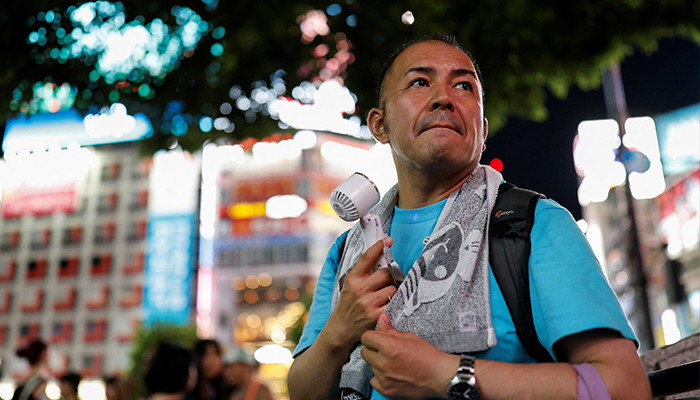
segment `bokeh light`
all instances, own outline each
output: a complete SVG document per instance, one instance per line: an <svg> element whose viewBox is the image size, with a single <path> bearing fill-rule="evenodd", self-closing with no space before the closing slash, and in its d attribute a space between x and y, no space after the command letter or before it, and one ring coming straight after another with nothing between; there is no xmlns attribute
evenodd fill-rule
<svg viewBox="0 0 700 400"><path fill-rule="evenodd" d="M209 117L203 117L200 119L199 126L201 131L205 133L209 132L212 130L213 126L213 119Z"/></svg>
<svg viewBox="0 0 700 400"><path fill-rule="evenodd" d="M256 303L259 299L259 298L258 294L254 291L253 290L249 290L244 293L244 299L247 303L252 304Z"/></svg>
<svg viewBox="0 0 700 400"><path fill-rule="evenodd" d="M260 285L259 281L257 276L253 275L249 275L245 280L245 285L250 289L255 289L259 287Z"/></svg>
<svg viewBox="0 0 700 400"><path fill-rule="evenodd" d="M339 14L342 10L341 6L339 4L335 3L330 5L326 8L326 13L331 16L335 16Z"/></svg>
<svg viewBox="0 0 700 400"><path fill-rule="evenodd" d="M502 161L500 159L496 158L494 158L489 164L493 169L499 172L501 172L502 171L504 166Z"/></svg>
<svg viewBox="0 0 700 400"><path fill-rule="evenodd" d="M245 283L244 279L239 277L237 277L232 280L232 288L239 291L244 290L246 286Z"/></svg>
<svg viewBox="0 0 700 400"><path fill-rule="evenodd" d="M270 274L266 273L261 273L258 277L259 282L261 287L266 287L271 285L272 281Z"/></svg>

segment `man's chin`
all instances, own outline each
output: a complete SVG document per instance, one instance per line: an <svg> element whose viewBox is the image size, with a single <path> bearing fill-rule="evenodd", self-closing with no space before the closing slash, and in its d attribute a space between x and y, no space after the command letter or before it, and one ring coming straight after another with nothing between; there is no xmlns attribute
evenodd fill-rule
<svg viewBox="0 0 700 400"><path fill-rule="evenodd" d="M453 157L438 153L433 153L424 164L424 170L439 174L451 174L471 168L475 166L463 160L454 159Z"/></svg>

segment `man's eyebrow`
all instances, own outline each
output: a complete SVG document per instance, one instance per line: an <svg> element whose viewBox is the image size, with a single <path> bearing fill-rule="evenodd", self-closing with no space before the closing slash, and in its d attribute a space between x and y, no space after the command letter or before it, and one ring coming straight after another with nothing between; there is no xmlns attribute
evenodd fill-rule
<svg viewBox="0 0 700 400"><path fill-rule="evenodd" d="M416 72L428 74L434 73L435 69L431 67L417 66L419 67L414 67L410 68L405 72L404 76L405 76L411 73ZM476 73L472 70L464 68L458 68L450 71L450 75L454 76L469 75L473 76L474 78L478 78L477 77Z"/></svg>
<svg viewBox="0 0 700 400"><path fill-rule="evenodd" d="M410 68L405 72L404 76L405 76L411 73L416 72L427 73L425 74L434 73L435 69L431 67L427 67L419 66L418 67L414 67Z"/></svg>
<svg viewBox="0 0 700 400"><path fill-rule="evenodd" d="M463 75L470 75L478 79L476 74L475 71L468 69L464 68L460 68L460 69L451 70L450 75L458 76Z"/></svg>

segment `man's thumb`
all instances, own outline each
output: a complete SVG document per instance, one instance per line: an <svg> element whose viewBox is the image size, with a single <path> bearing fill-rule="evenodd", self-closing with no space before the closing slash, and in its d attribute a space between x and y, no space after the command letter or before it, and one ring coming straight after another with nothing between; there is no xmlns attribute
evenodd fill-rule
<svg viewBox="0 0 700 400"><path fill-rule="evenodd" d="M389 315L386 313L382 313L379 318L378 323L378 331L393 331L394 329L392 325L391 326L391 321Z"/></svg>

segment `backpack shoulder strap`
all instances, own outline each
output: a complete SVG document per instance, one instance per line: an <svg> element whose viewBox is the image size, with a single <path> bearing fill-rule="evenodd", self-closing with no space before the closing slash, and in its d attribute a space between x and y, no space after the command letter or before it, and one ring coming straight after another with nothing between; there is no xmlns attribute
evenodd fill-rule
<svg viewBox="0 0 700 400"><path fill-rule="evenodd" d="M496 202L491 215L489 234L489 259L494 275L506 302L515 326L518 337L529 355L539 362L554 362L553 358L540 342L535 329L530 296L529 277L530 234L534 221L535 208L538 200L545 197L539 193L519 188L506 182L500 185Z"/></svg>

